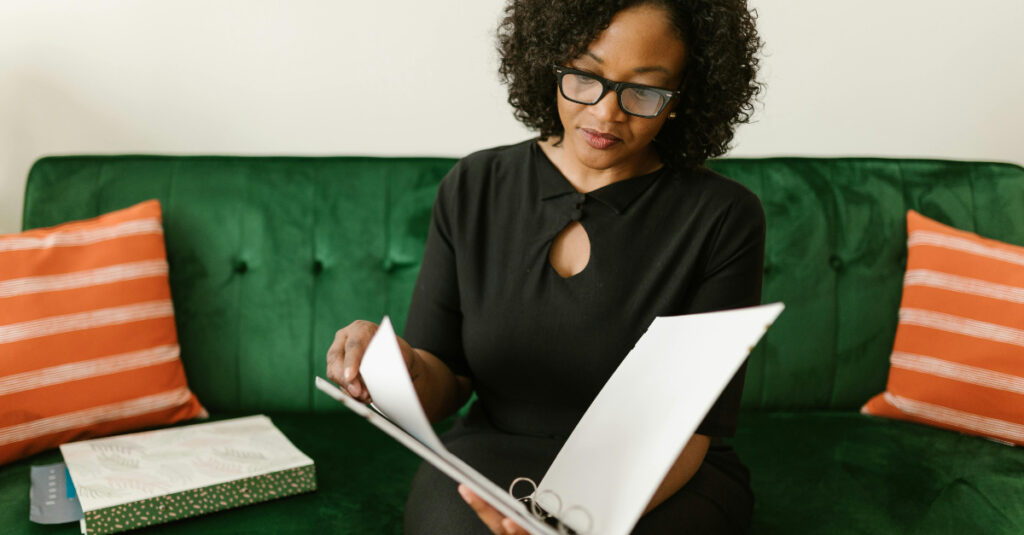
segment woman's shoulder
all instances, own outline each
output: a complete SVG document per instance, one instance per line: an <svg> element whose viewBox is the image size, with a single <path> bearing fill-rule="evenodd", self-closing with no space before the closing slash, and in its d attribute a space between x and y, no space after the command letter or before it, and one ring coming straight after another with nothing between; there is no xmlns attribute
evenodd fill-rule
<svg viewBox="0 0 1024 535"><path fill-rule="evenodd" d="M513 170L530 160L536 143L536 139L529 139L513 144L509 144L476 151L460 159L455 167L465 173L471 173L478 174L482 172L490 173Z"/></svg>
<svg viewBox="0 0 1024 535"><path fill-rule="evenodd" d="M670 169L671 180L667 181L680 199L687 199L707 208L714 208L726 212L744 212L751 216L763 218L763 209L759 197L745 185L737 181L706 167L700 167L682 170Z"/></svg>
<svg viewBox="0 0 1024 535"><path fill-rule="evenodd" d="M710 168L704 166L682 170L672 168L670 172L678 184L701 190L711 195L719 196L727 198L745 198L757 196L747 186Z"/></svg>
<svg viewBox="0 0 1024 535"><path fill-rule="evenodd" d="M529 171L529 166L533 165L536 139L529 139L518 143L494 147L474 152L460 159L444 179L441 185L442 189L453 193L457 191L467 193L493 187L497 184L508 183L506 179L521 176Z"/></svg>

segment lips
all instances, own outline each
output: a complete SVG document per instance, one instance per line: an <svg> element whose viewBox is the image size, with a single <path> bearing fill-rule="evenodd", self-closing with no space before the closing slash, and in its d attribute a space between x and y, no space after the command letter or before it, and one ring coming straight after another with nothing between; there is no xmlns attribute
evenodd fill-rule
<svg viewBox="0 0 1024 535"><path fill-rule="evenodd" d="M623 140L613 135L586 128L581 128L580 130L586 142L592 147L599 150L606 150L619 143Z"/></svg>

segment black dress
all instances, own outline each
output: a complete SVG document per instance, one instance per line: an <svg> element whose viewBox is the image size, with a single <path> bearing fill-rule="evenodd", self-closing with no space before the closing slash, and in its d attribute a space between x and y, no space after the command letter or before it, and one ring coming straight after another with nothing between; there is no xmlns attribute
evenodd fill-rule
<svg viewBox="0 0 1024 535"><path fill-rule="evenodd" d="M758 198L741 185L705 169L681 172L668 167L579 194L544 154L534 139L514 145L479 152L460 160L442 182L435 203L421 271L414 292L404 336L410 344L439 356L455 374L470 377L478 397L468 416L442 437L449 449L504 488L518 475L540 480L564 441L609 377L655 317L759 305L765 233L764 214ZM742 367L696 431L713 438L703 465L685 487L642 518L633 533L743 532L749 524L753 503L747 470L722 438L733 435L743 382ZM488 533L484 526L457 494L455 483L424 462L413 481L405 516L405 533ZM553 240L569 222L576 220L584 226L592 246L589 262L579 274L563 279L547 259Z"/></svg>

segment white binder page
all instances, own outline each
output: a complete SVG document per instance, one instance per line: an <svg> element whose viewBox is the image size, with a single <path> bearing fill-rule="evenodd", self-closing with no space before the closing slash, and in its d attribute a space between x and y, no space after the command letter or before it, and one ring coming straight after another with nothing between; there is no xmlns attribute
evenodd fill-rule
<svg viewBox="0 0 1024 535"><path fill-rule="evenodd" d="M575 529L608 535L623 535L630 532L670 468L706 414L749 353L784 308L781 303L703 314L657 318L626 357L592 403L559 453L539 485L538 502L544 507L543 495L557 495L560 502L561 520ZM586 514L570 513L569 509L584 510Z"/></svg>
<svg viewBox="0 0 1024 535"><path fill-rule="evenodd" d="M559 535L556 531L531 515L525 507L514 499L506 492L444 448L434 449L426 446L393 422L371 410L328 381L320 377L315 377L315 384L317 388L348 407L352 411L361 416L428 462L453 479L466 485L483 499L531 533L545 535Z"/></svg>
<svg viewBox="0 0 1024 535"><path fill-rule="evenodd" d="M420 403L398 344L390 319L385 316L367 347L360 365L360 373L373 402L373 406L411 435L434 450L445 449L434 431Z"/></svg>

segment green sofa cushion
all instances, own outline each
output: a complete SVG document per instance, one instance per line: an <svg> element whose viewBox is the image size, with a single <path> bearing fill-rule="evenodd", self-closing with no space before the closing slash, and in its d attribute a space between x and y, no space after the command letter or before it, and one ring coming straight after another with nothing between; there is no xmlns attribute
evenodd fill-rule
<svg viewBox="0 0 1024 535"><path fill-rule="evenodd" d="M868 417L849 412L743 413L735 446L751 470L756 500L753 533L815 534L872 533L928 534L957 533L1018 534L1024 532L1024 483L1024 451L976 438L908 423ZM334 414L271 414L274 423L317 464L319 490L313 493L204 516L139 531L176 534L295 533L377 534L400 533L403 501L419 459L366 422L349 413ZM60 461L58 452L49 452L0 469L0 523L5 534L75 534L78 525L40 526L27 522L29 465Z"/></svg>
<svg viewBox="0 0 1024 535"><path fill-rule="evenodd" d="M840 533L903 534L1024 534L1024 451L984 439L905 422L870 417L851 412L780 412L742 414L735 443L740 456L749 466L756 497L753 533L835 534Z"/></svg>

